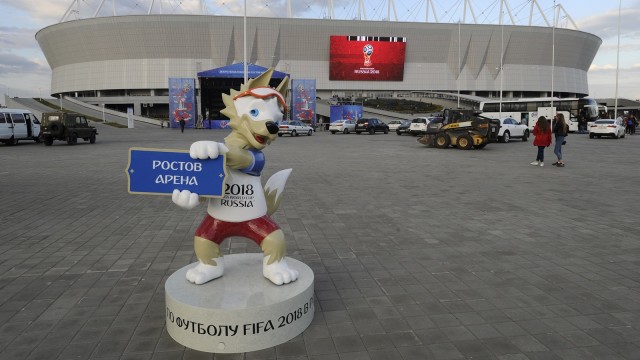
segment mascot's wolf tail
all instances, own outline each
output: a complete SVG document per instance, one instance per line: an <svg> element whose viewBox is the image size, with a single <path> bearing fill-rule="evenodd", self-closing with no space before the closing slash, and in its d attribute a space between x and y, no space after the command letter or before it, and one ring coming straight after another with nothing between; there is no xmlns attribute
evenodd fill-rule
<svg viewBox="0 0 640 360"><path fill-rule="evenodd" d="M278 172L272 175L267 181L264 187L264 192L267 204L267 214L271 215L277 210L282 199L282 195L288 178L292 170L293 169L286 169Z"/></svg>

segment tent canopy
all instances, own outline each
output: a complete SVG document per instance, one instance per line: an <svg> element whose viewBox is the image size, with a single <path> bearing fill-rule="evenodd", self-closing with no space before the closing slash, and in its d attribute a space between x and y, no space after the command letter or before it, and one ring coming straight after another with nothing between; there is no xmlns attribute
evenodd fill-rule
<svg viewBox="0 0 640 360"><path fill-rule="evenodd" d="M244 78L244 63L237 63L219 68L198 72L197 76L200 78ZM253 64L248 64L248 78L255 78L269 69L267 68ZM288 74L274 70L272 77L272 79L284 79Z"/></svg>

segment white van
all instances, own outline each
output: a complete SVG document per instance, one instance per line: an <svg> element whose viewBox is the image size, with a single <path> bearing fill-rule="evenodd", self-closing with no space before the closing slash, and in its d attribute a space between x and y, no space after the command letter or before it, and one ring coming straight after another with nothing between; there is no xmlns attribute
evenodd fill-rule
<svg viewBox="0 0 640 360"><path fill-rule="evenodd" d="M19 140L32 140L38 142L40 142L41 127L38 119L31 111L22 109L12 109L0 108L0 142L10 145L14 145L18 143Z"/></svg>

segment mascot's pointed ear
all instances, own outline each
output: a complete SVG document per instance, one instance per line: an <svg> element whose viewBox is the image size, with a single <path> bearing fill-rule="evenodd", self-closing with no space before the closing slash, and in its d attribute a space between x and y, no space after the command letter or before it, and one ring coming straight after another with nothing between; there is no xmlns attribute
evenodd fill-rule
<svg viewBox="0 0 640 360"><path fill-rule="evenodd" d="M269 68L269 69L254 79L252 79L250 83L251 83L250 88L263 87L268 87L274 70L274 68Z"/></svg>
<svg viewBox="0 0 640 360"><path fill-rule="evenodd" d="M285 99L287 98L288 86L289 81L289 77L287 75L278 86L276 89Z"/></svg>

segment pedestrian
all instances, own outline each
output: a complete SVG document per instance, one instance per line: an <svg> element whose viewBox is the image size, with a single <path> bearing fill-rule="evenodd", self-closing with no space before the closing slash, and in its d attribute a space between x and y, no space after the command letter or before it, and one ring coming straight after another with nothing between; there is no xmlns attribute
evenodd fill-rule
<svg viewBox="0 0 640 360"><path fill-rule="evenodd" d="M635 129L638 123L633 113L631 113L626 120L626 128L625 133L631 135L635 133Z"/></svg>
<svg viewBox="0 0 640 360"><path fill-rule="evenodd" d="M554 153L557 157L557 161L552 164L558 167L564 167L565 165L562 158L562 147L565 142L565 138L568 134L568 126L565 121L564 117L562 113L559 113L554 116L554 123L552 129L555 139Z"/></svg>
<svg viewBox="0 0 640 360"><path fill-rule="evenodd" d="M533 132L534 138L533 145L538 147L536 159L531 165L538 166L544 166L544 151L545 147L549 147L552 141L551 136L551 128L548 121L544 116L540 116L537 121L534 127Z"/></svg>
<svg viewBox="0 0 640 360"><path fill-rule="evenodd" d="M581 134L587 132L587 123L586 116L584 110L581 110L580 113L578 121L579 127L579 133Z"/></svg>
<svg viewBox="0 0 640 360"><path fill-rule="evenodd" d="M181 129L181 133L185 132L184 131L185 125L186 123L184 119L185 118L181 118L179 121L180 127Z"/></svg>

